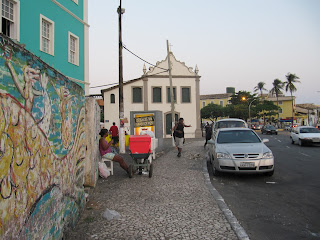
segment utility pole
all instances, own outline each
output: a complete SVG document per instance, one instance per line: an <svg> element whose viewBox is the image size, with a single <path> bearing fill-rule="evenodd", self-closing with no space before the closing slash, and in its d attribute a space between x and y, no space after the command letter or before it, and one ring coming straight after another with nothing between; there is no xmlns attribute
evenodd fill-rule
<svg viewBox="0 0 320 240"><path fill-rule="evenodd" d="M171 130L174 126L175 124L175 120L174 103L174 98L172 82L171 64L170 57L169 41L167 39L167 49L168 67L169 73L170 91L171 109L171 113L172 123ZM175 146L173 135L172 133L172 145Z"/></svg>
<svg viewBox="0 0 320 240"><path fill-rule="evenodd" d="M120 125L119 132L119 147L120 153L125 153L125 146L124 121L124 112L123 93L123 70L122 51L122 15L125 11L121 6L121 0L120 0L120 4L117 10L119 17L119 127Z"/></svg>

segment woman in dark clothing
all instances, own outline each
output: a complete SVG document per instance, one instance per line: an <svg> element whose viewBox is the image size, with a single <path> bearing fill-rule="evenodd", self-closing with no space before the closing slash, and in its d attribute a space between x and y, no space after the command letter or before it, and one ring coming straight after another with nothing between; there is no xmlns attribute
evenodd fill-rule
<svg viewBox="0 0 320 240"><path fill-rule="evenodd" d="M212 125L208 125L210 124L207 122L205 127L206 137L206 141L204 145L204 149L206 147L207 143L207 141L211 139L212 135Z"/></svg>

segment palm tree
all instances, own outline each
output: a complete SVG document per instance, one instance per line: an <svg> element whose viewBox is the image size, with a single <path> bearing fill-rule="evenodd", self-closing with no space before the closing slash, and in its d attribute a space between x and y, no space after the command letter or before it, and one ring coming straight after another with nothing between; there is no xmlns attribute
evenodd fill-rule
<svg viewBox="0 0 320 240"><path fill-rule="evenodd" d="M268 90L264 88L265 83L264 82L260 82L257 84L258 85L254 87L254 90L255 92L260 91L261 99L262 99L263 90Z"/></svg>
<svg viewBox="0 0 320 240"><path fill-rule="evenodd" d="M282 95L282 91L280 90L283 90L284 84L281 80L277 79L275 79L272 84L273 86L273 87L270 91L270 92L272 95L276 95L277 101L277 105L279 108L279 103L278 98L281 93ZM278 111L278 124L279 122L279 109Z"/></svg>
<svg viewBox="0 0 320 240"><path fill-rule="evenodd" d="M265 82L260 82L257 84L258 85L254 87L254 90L255 92L260 91L260 96L262 102L263 89L264 90L268 90L264 88ZM263 118L264 124L265 126L265 117L264 110L262 110L263 114Z"/></svg>
<svg viewBox="0 0 320 240"><path fill-rule="evenodd" d="M294 116L294 112L293 97L292 93L297 91L297 89L294 84L295 83L300 83L299 78L299 77L294 74L292 74L289 72L286 76L287 81L283 84L285 84L285 88L286 92L290 91L292 103L292 124L293 126Z"/></svg>

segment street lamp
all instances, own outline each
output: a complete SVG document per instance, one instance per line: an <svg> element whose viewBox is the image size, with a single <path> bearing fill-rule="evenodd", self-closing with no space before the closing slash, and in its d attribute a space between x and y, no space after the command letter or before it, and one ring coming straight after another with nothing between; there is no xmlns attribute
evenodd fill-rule
<svg viewBox="0 0 320 240"><path fill-rule="evenodd" d="M253 99L249 104L249 113L250 125L251 123L251 117L250 112L251 114L250 110L251 104L258 99Z"/></svg>

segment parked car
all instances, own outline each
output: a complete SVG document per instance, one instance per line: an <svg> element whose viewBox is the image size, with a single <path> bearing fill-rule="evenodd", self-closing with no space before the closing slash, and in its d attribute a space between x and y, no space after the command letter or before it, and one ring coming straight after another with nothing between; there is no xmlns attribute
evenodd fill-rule
<svg viewBox="0 0 320 240"><path fill-rule="evenodd" d="M251 129L258 130L260 130L261 129L259 124L252 124L251 127Z"/></svg>
<svg viewBox="0 0 320 240"><path fill-rule="evenodd" d="M300 126L302 127L297 127L292 130L290 137L292 141L292 144L298 143L301 146L305 144L309 144L320 143L320 130L315 127L309 126Z"/></svg>
<svg viewBox="0 0 320 240"><path fill-rule="evenodd" d="M277 135L278 133L278 131L274 126L270 125L266 125L262 127L261 132L263 134L273 134Z"/></svg>
<svg viewBox="0 0 320 240"><path fill-rule="evenodd" d="M320 130L320 124L317 124L316 127L317 128Z"/></svg>
<svg viewBox="0 0 320 240"><path fill-rule="evenodd" d="M248 128L248 125L244 120L235 118L228 118L226 119L222 119L215 122L212 129L212 138L214 138L216 134L218 129L225 128Z"/></svg>
<svg viewBox="0 0 320 240"><path fill-rule="evenodd" d="M222 172L249 173L263 173L269 176L272 176L274 172L274 157L271 150L263 143L270 141L266 139L261 140L254 130L248 128L224 128L218 130L215 138L208 141L209 147L209 154L214 176L218 176Z"/></svg>

